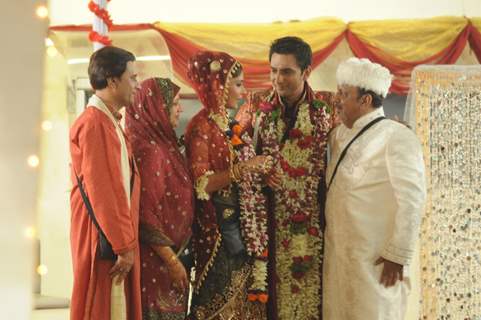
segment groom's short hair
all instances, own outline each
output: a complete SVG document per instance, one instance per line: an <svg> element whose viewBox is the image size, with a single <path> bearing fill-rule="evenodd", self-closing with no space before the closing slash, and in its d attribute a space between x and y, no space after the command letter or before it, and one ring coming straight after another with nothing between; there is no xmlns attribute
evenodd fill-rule
<svg viewBox="0 0 481 320"><path fill-rule="evenodd" d="M270 61L274 53L281 54L291 54L295 56L297 64L301 69L302 72L311 65L312 61L312 50L309 44L300 38L292 36L288 36L286 37L280 38L273 41L270 48L269 57Z"/></svg>

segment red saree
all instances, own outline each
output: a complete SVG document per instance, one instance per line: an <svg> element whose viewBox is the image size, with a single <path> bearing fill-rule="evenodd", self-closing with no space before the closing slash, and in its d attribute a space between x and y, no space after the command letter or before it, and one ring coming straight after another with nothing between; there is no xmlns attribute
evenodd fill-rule
<svg viewBox="0 0 481 320"><path fill-rule="evenodd" d="M185 138L187 155L192 171L196 187L197 204L194 222L193 247L196 260L196 280L192 303L192 317L196 319L265 319L264 306L247 300L247 291L252 271L252 265L246 255L231 255L221 235L218 213L212 197L219 194L229 197L239 203L234 191L235 186L232 184L208 195L205 190L209 175L228 170L236 160L227 132L229 128L229 120L224 107L228 97L228 88L234 71L240 68L240 64L228 54L219 52L199 52L189 60L188 66L191 83L204 107L190 122L187 128Z"/></svg>
<svg viewBox="0 0 481 320"><path fill-rule="evenodd" d="M174 130L169 120L169 109L180 88L167 79L156 78L145 80L141 85L141 89L137 92L133 105L127 108L126 123L126 132L132 142L133 151L142 179L140 205L141 279L143 315L143 319L184 319L188 296L172 289L168 272L161 258L156 254L151 245L171 246L176 249L182 248L190 238L194 204L192 180L186 163L178 148Z"/></svg>

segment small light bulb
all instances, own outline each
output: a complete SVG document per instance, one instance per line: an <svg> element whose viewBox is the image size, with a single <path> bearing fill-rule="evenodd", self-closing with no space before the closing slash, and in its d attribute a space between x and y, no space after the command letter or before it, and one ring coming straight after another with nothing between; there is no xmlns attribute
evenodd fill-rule
<svg viewBox="0 0 481 320"><path fill-rule="evenodd" d="M34 227L30 226L25 229L24 233L27 238L32 239L36 236L36 229Z"/></svg>
<svg viewBox="0 0 481 320"><path fill-rule="evenodd" d="M47 120L43 121L41 126L44 131L50 131L53 127L53 126L52 122L51 122Z"/></svg>
<svg viewBox="0 0 481 320"><path fill-rule="evenodd" d="M39 163L39 159L37 155L32 155L28 157L27 161L29 166L33 168L34 168L38 167Z"/></svg>
<svg viewBox="0 0 481 320"><path fill-rule="evenodd" d="M56 48L53 46L47 48L47 55L50 57L54 57L56 56L58 52Z"/></svg>
<svg viewBox="0 0 481 320"><path fill-rule="evenodd" d="M48 17L49 13L49 12L46 6L42 5L41 5L36 8L36 14L38 17L43 19Z"/></svg>
<svg viewBox="0 0 481 320"><path fill-rule="evenodd" d="M43 265L39 265L36 270L39 275L43 276L47 274L48 273L48 269L47 266Z"/></svg>
<svg viewBox="0 0 481 320"><path fill-rule="evenodd" d="M45 38L45 45L46 47L50 47L54 46L54 45L53 41L49 38Z"/></svg>

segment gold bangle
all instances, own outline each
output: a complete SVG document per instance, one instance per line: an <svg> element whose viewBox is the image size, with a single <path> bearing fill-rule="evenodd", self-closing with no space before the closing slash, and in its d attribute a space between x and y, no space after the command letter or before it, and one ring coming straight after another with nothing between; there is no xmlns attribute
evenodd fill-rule
<svg viewBox="0 0 481 320"><path fill-rule="evenodd" d="M238 168L236 163L235 165L232 166L231 175L231 179L233 182L237 182L239 181L238 176L238 170L237 172Z"/></svg>
<svg viewBox="0 0 481 320"><path fill-rule="evenodd" d="M229 172L229 176L231 180L231 181L235 182L236 180L234 172L234 169L235 165L232 165L230 168Z"/></svg>
<svg viewBox="0 0 481 320"><path fill-rule="evenodd" d="M235 181L239 181L240 174L239 173L239 164L235 164L233 167L233 171L234 179Z"/></svg>
<svg viewBox="0 0 481 320"><path fill-rule="evenodd" d="M242 173L245 168L243 167L245 167L242 163L238 163L236 166L236 174L237 180L239 180L240 181L242 177Z"/></svg>
<svg viewBox="0 0 481 320"><path fill-rule="evenodd" d="M240 181L241 176L240 171L240 164L235 164L231 167L230 172L230 177L233 182L237 182Z"/></svg>
<svg viewBox="0 0 481 320"><path fill-rule="evenodd" d="M172 254L168 259L166 262L167 265L169 266L173 265L176 261L177 260L177 256L174 254Z"/></svg>

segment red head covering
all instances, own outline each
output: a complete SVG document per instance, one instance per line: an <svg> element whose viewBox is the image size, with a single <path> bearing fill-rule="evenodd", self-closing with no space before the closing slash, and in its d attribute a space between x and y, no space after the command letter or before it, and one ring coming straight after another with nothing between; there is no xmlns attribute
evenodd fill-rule
<svg viewBox="0 0 481 320"><path fill-rule="evenodd" d="M224 112L224 107L228 97L228 91L229 83L232 78L232 73L241 68L241 64L231 56L224 52L200 51L188 60L188 76L192 86L196 92L200 100L205 108L214 113Z"/></svg>
<svg viewBox="0 0 481 320"><path fill-rule="evenodd" d="M141 88L136 94L133 105L127 108L126 121L126 132L130 139L134 155L140 170L142 190L140 202L140 215L142 240L156 244L180 246L191 233L191 226L193 214L193 188L190 174L184 159L178 148L175 132L169 120L169 110L172 106L174 98L179 91L179 87L168 79L156 78L146 80L141 83Z"/></svg>

